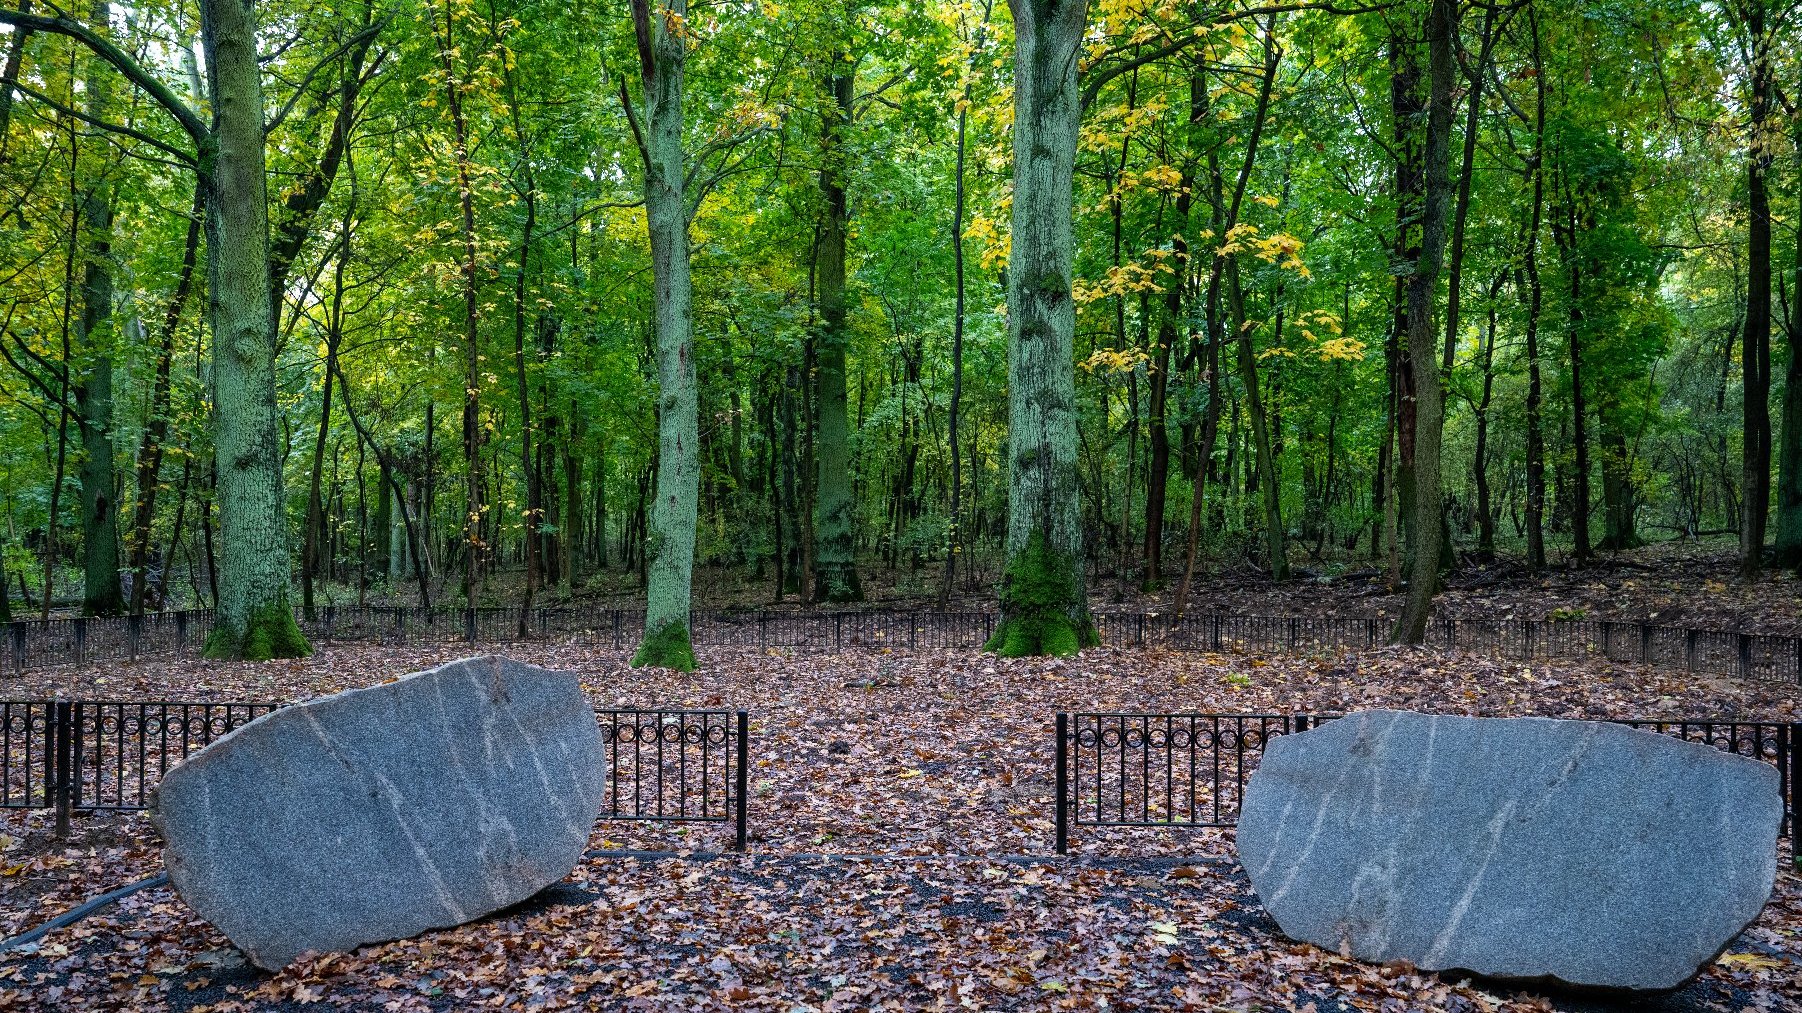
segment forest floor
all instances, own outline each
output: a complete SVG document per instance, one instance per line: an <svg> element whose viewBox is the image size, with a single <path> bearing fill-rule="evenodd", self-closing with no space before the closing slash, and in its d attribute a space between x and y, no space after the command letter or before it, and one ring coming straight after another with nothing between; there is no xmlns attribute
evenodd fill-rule
<svg viewBox="0 0 1802 1013"><path fill-rule="evenodd" d="M1582 618L1633 621L1691 628L1802 635L1802 579L1778 570L1748 584L1739 578L1737 551L1729 540L1661 542L1618 554L1605 554L1580 569L1561 565L1536 573L1506 557L1486 565L1465 564L1449 574L1434 607L1439 615L1486 619ZM1296 563L1295 579L1274 583L1259 566L1245 565L1197 573L1187 610L1256 615L1295 615L1393 618L1402 610L1404 591L1390 586L1386 572L1364 561ZM860 570L868 602L855 608L936 609L942 564L891 569L873 561ZM770 579L756 580L748 569L699 567L695 583L697 608L799 608L794 593L776 603ZM1171 612L1182 573L1173 553L1172 570L1159 590L1147 592L1105 573L1090 577L1091 602L1097 610ZM618 570L598 573L573 595L546 594L542 601L642 609L642 594L635 574ZM958 610L994 610L991 565L973 585L962 578L946 606ZM491 578L491 596L495 604L517 602L518 573L502 572Z"/></svg>
<svg viewBox="0 0 1802 1013"><path fill-rule="evenodd" d="M0 1010L463 1009L467 1008L692 1010L1143 1009L1342 1011L1520 1011L1616 1009L1579 997L1520 991L1359 964L1282 938L1236 867L1229 832L1080 831L1070 859L1052 859L1052 714L1061 708L1290 713L1395 706L1449 713L1578 717L1728 717L1802 721L1802 687L1707 678L1593 661L1531 665L1400 649L1304 658L1095 649L1073 660L1003 660L970 652L815 654L703 648L698 674L623 669L623 655L571 644L533 643L503 648L518 658L578 673L599 705L741 708L751 711L750 854L723 854L729 830L601 823L590 855L563 886L475 924L299 963L273 977L247 969L233 947L164 888L152 888L47 939L35 953L0 956ZM457 647L332 644L311 659L255 665L187 661L30 673L8 683L7 696L36 698L56 691L117 699L291 700L388 679L465 653ZM80 816L73 841L51 842L45 815L0 816L0 936L17 933L104 891L160 872L157 840L143 816ZM1692 985L1645 1008L1669 1012L1794 1010L1802 1006L1802 882L1784 855L1776 895L1759 920ZM616 857L619 849L672 849L676 857Z"/></svg>

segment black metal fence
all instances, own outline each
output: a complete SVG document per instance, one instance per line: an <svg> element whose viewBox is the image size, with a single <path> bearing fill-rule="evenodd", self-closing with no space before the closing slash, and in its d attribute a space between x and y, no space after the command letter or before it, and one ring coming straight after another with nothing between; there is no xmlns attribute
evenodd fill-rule
<svg viewBox="0 0 1802 1013"><path fill-rule="evenodd" d="M1077 827L1212 828L1236 826L1245 786L1271 738L1305 730L1337 715L1059 713L1055 725L1055 828L1057 853L1067 853L1071 832ZM1624 719L1614 722L1704 744L1776 766L1784 805L1783 831L1791 837L1792 855L1802 858L1802 820L1797 819L1796 791L1802 783L1802 723Z"/></svg>
<svg viewBox="0 0 1802 1013"><path fill-rule="evenodd" d="M272 703L65 701L0 701L0 809L54 809L64 830L71 811L131 811L149 808L154 788L169 769L219 737L284 705ZM599 817L604 820L732 822L736 850L744 850L747 839L748 716L747 712L616 709L596 709L609 762L608 793Z"/></svg>
<svg viewBox="0 0 1802 1013"><path fill-rule="evenodd" d="M601 819L734 823L734 850L744 851L747 842L748 714L744 711L613 710L597 710L610 772L609 793L602 811Z"/></svg>
<svg viewBox="0 0 1802 1013"><path fill-rule="evenodd" d="M1623 621L1443 618L1429 624L1428 646L1485 653L1522 660L1600 658L1710 675L1771 679L1802 685L1802 637L1682 628ZM431 608L372 606L321 606L296 616L314 642L370 641L394 644L515 642L524 639L564 639L617 650L630 649L643 635L642 611L596 608ZM995 613L863 610L838 612L700 611L693 614L692 640L696 645L831 651L882 649L977 649L993 634ZM1187 651L1303 653L1372 649L1386 642L1388 622L1374 618L1192 614L1179 618L1149 613L1097 613L1094 618L1103 644L1154 647ZM210 609L129 617L18 620L5 628L5 651L13 671L181 655L202 645L213 621Z"/></svg>

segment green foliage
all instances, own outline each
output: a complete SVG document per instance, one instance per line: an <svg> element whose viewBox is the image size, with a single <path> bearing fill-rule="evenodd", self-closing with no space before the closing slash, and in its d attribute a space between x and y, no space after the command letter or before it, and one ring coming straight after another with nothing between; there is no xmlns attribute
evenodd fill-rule
<svg viewBox="0 0 1802 1013"><path fill-rule="evenodd" d="M669 622L647 634L630 662L632 667L661 667L686 672L693 672L697 666L687 625L680 622Z"/></svg>

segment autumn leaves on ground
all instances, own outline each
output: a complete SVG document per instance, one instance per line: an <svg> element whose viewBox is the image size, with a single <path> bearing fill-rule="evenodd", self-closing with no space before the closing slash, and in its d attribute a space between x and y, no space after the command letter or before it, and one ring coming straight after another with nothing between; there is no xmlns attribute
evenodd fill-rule
<svg viewBox="0 0 1802 1013"><path fill-rule="evenodd" d="M566 884L521 907L460 928L298 964L273 977L252 973L224 940L165 889L150 889L48 940L37 954L0 957L0 1009L237 1010L301 1007L365 1010L534 1009L981 1009L1416 1010L1585 1009L1583 999L1510 991L1360 964L1284 940L1251 894L1225 833L1078 830L1069 860L1052 859L1052 714L1061 709L1298 713L1399 705L1451 713L1802 720L1802 690L1768 683L1701 679L1604 663L1534 664L1396 650L1303 659L1092 650L1071 661L1007 661L967 652L822 655L703 649L697 675L625 669L623 656L570 643L510 646L521 659L578 672L598 705L743 708L751 712L751 853L713 856L730 842L726 827L601 823L593 849L701 852L682 858L589 857ZM397 676L461 654L459 649L333 645L308 661L263 664L153 663L102 670L27 673L8 695L34 697L78 689L92 697L292 700ZM51 842L45 816L10 814L4 824L0 933L12 935L106 890L159 872L157 843L142 816L82 816L68 845ZM1802 999L1802 881L1786 870L1767 913L1712 969L1663 1008L1784 1011Z"/></svg>

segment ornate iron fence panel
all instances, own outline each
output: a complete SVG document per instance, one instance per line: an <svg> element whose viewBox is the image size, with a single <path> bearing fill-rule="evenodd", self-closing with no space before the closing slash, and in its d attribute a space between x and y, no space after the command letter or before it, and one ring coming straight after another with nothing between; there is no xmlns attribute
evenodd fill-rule
<svg viewBox="0 0 1802 1013"><path fill-rule="evenodd" d="M600 818L665 822L733 822L735 850L744 850L747 838L748 712L602 709L596 711L608 764L608 791Z"/></svg>
<svg viewBox="0 0 1802 1013"><path fill-rule="evenodd" d="M0 705L0 808L49 808L53 803L52 785L55 717L54 704L47 701L2 701Z"/></svg>

